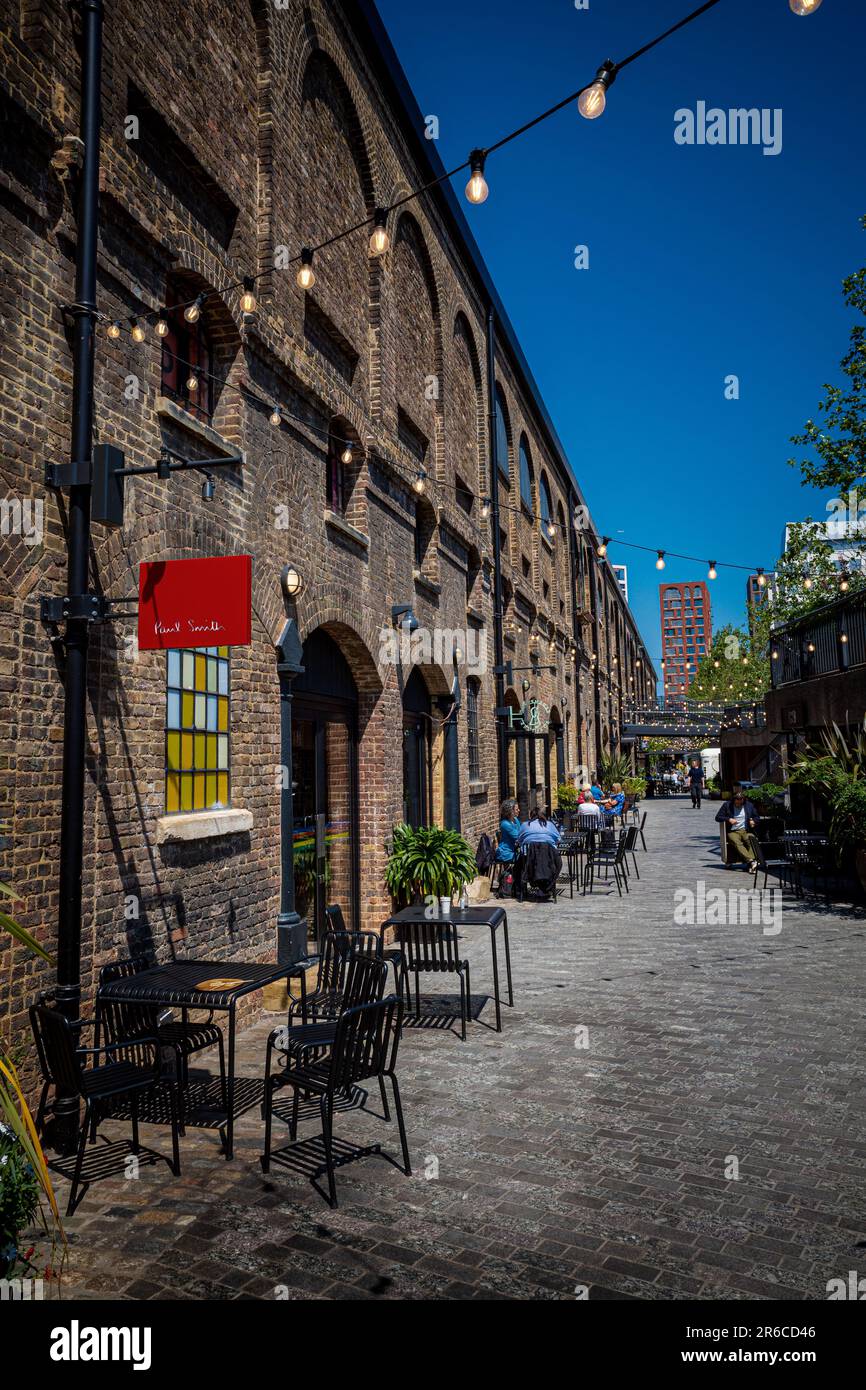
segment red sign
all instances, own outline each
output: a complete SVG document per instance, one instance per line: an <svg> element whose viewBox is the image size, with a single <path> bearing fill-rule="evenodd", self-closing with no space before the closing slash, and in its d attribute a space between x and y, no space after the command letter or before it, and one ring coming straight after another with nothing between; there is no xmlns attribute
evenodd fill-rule
<svg viewBox="0 0 866 1390"><path fill-rule="evenodd" d="M251 596L252 556L242 555L144 563L140 565L139 588L138 642L140 650L161 650L175 648L249 645L251 641Z"/></svg>

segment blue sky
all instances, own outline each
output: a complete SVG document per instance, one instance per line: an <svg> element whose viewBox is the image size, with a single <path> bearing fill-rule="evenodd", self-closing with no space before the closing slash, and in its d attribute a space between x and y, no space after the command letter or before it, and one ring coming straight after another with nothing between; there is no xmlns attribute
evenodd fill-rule
<svg viewBox="0 0 866 1390"><path fill-rule="evenodd" d="M841 279L866 261L864 166L866 7L862 0L828 0L809 18L792 15L787 0L723 0L720 5L620 74L601 119L586 122L572 105L489 160L490 196L482 207L466 206L470 222L597 522L611 537L751 566L774 564L785 521L823 513L827 495L804 489L786 461L795 451L788 440L816 410L823 382L836 381L853 319L840 294ZM584 84L606 58L621 59L695 7L694 0L591 0L586 12L567 1L437 0L434 6L379 0L380 12L423 111L440 119L439 153L451 166ZM782 153L766 157L759 146L687 146L674 143L675 112L701 102L718 108L756 107L782 110ZM658 574L652 557L613 544L610 559L628 564L631 603L653 656L659 656ZM714 627L744 618L745 573L721 568L712 590ZM705 576L705 567L669 559L664 579L683 580ZM574 269L576 245L589 246L590 269ZM725 400L725 377L739 376L740 400Z"/></svg>

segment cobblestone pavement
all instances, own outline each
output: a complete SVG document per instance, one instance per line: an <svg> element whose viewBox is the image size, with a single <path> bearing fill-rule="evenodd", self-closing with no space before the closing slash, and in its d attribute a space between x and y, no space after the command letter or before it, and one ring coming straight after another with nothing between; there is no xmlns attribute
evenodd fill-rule
<svg viewBox="0 0 866 1390"><path fill-rule="evenodd" d="M65 1296L125 1298L467 1298L572 1299L588 1288L589 1298L824 1299L828 1279L866 1272L863 1160L866 1148L862 1092L864 914L786 898L781 923L674 924L676 889L744 888L746 876L721 871L711 802L698 811L677 800L649 805L646 853L628 899L598 888L593 898L509 909L516 1008L505 1009L502 1035L475 1021L466 1044L441 1027L409 1028L404 1033L399 1068L415 1173L410 1179L377 1155L362 1157L338 1170L339 1210L331 1211L309 1181L318 1159L313 1118L303 1128L302 1172L275 1166L267 1178L259 1170L262 1124L255 1106L239 1122L234 1161L222 1160L214 1132L190 1131L182 1142L183 1176L175 1180L165 1165L143 1166L137 1181L112 1176L91 1187L71 1224L71 1261ZM337 1118L336 1133L347 1146L381 1143L399 1155L395 1126L377 1118L379 1097ZM239 1072L259 1076L272 1014L242 1035ZM466 933L475 993L491 986L487 932ZM168 1154L168 1132L145 1126L142 1141ZM112 1140L127 1140L128 1128L112 1121L102 1131ZM493 1022L490 1001L480 1018Z"/></svg>

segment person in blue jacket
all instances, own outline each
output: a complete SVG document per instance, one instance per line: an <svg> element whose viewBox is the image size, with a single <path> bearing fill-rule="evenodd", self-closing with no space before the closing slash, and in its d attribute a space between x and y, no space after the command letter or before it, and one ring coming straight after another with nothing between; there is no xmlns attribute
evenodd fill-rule
<svg viewBox="0 0 866 1390"><path fill-rule="evenodd" d="M502 863L511 863L515 855L519 832L521 825L519 818L519 804L515 799L507 798L502 802L500 810L499 842L495 856L496 861Z"/></svg>
<svg viewBox="0 0 866 1390"><path fill-rule="evenodd" d="M621 816L623 812L625 797L620 783L616 782L612 784L611 794L603 800L601 804L606 817L612 822L616 816Z"/></svg>
<svg viewBox="0 0 866 1390"><path fill-rule="evenodd" d="M528 821L521 825L517 838L518 847L532 843L545 842L558 849L561 837L558 829L554 823L546 818L541 810L534 808Z"/></svg>

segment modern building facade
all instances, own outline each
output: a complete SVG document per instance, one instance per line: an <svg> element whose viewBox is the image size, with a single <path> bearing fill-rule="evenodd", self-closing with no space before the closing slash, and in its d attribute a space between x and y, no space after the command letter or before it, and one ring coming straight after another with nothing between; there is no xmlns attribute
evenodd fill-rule
<svg viewBox="0 0 866 1390"><path fill-rule="evenodd" d="M164 449L183 459L239 459L214 473L215 491L195 470L127 478L123 527L92 526L90 587L110 601L135 599L139 563L201 556L252 555L251 645L139 652L132 617L93 623L90 637L82 975L86 995L102 963L128 951L272 959L278 922L321 927L326 902L341 902L347 922L375 928L390 907L383 880L391 830L398 821L458 825L471 841L496 827L501 794L555 802L556 786L618 747L625 703L655 692L653 667L563 451L456 197L447 183L388 216L388 251L371 255L368 228L316 254L314 287L299 288L293 257L434 179L442 167L374 8L367 3L155 3L146 13L121 5L106 14L95 397L98 439L123 449L127 467L153 467ZM4 496L41 517L39 528L3 536L1 814L7 835L3 872L21 894L20 920L54 949L64 694L62 641L41 619L41 598L65 593L68 493L45 488L44 461L70 458L70 354L64 307L74 300L79 62L67 9L57 1L23 7L5 0L7 167L2 215ZM4 940L1 952L17 1020L50 973ZM245 312L237 284L254 274L256 309Z"/></svg>
<svg viewBox="0 0 866 1390"><path fill-rule="evenodd" d="M707 584L701 581L686 583L667 583L659 585L660 617L665 704L682 700L686 695L700 659L709 650L712 640L711 602Z"/></svg>
<svg viewBox="0 0 866 1390"><path fill-rule="evenodd" d="M628 604L629 599L628 580L628 569L626 565L621 565L613 564L612 569L623 596Z"/></svg>

